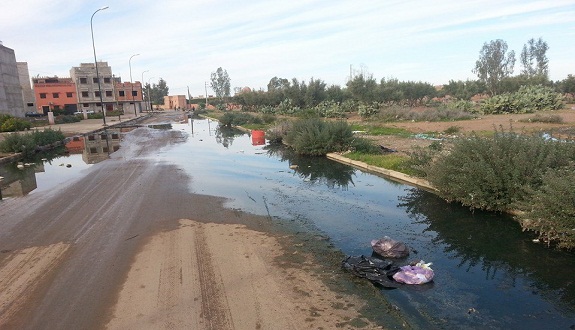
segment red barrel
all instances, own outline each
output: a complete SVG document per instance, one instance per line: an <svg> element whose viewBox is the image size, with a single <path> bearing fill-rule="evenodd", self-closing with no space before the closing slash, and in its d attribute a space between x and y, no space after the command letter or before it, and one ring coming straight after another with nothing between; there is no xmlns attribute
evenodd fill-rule
<svg viewBox="0 0 575 330"><path fill-rule="evenodd" d="M251 131L252 145L256 146L259 145L264 145L265 143L265 131L261 130L253 130Z"/></svg>

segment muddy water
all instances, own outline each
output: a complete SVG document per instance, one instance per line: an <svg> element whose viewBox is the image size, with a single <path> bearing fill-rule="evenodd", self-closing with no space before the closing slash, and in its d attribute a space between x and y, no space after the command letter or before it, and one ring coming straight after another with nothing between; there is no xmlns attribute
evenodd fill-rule
<svg viewBox="0 0 575 330"><path fill-rule="evenodd" d="M573 254L552 251L532 242L533 236L522 232L518 225L506 216L469 210L443 201L430 193L320 158L300 158L275 151L261 145L253 145L250 135L219 130L213 122L197 120L187 125L174 126L174 129L189 131L190 136L186 142L164 152L158 157L176 163L193 177L194 192L229 198L228 206L286 221L297 222L311 230L317 230L330 237L332 243L348 255L371 255L370 240L386 235L405 242L415 251L408 259L421 259L432 263L437 276L434 283L426 286L380 291L404 312L412 325L417 327L466 328L568 328L575 325L575 259Z"/></svg>
<svg viewBox="0 0 575 330"><path fill-rule="evenodd" d="M480 328L503 329L561 329L575 326L575 259L573 254L552 251L532 242L533 236L521 231L518 225L506 216L469 210L443 201L424 191L370 174L321 158L301 158L261 145L249 135L241 132L220 130L216 123L205 120L195 120L185 124L174 125L172 129L187 132L187 140L148 156L156 161L173 163L192 177L190 190L196 193L229 198L226 206L270 217L275 220L289 222L327 236L336 247L348 255L371 255L370 240L386 235L405 242L414 250L408 260L421 259L432 263L436 274L435 281L429 285L380 291L383 295L401 310L411 325L418 328L475 329ZM55 177L72 176L85 165L72 163L72 158L58 159L44 165L44 172L63 171ZM50 183L41 178L36 180L40 190ZM72 167L58 166L70 162Z"/></svg>

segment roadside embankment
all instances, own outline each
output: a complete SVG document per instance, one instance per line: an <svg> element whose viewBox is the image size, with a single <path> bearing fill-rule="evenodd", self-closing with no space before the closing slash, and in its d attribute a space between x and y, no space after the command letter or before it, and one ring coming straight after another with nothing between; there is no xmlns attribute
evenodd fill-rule
<svg viewBox="0 0 575 330"><path fill-rule="evenodd" d="M403 173L367 164L367 163L350 159L340 154L336 153L329 153L325 156L329 159L337 161L344 164L350 165L357 168L369 171L374 173L381 174L390 179L394 180L411 185L419 187L432 192L437 192L437 189L431 185L428 181L420 178L413 177Z"/></svg>

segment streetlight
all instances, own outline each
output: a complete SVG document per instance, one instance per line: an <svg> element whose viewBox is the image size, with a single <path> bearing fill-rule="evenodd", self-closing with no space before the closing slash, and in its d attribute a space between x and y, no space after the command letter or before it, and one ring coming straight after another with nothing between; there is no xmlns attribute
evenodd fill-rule
<svg viewBox="0 0 575 330"><path fill-rule="evenodd" d="M97 79L98 83L98 87L100 98L101 107L103 115L103 125L106 126L106 115L103 102L103 98L101 89L101 85L99 76L97 59L96 56L96 52L94 40L93 25L93 19L94 15L98 12L109 8L108 5L97 10L92 14L90 22L91 28L91 32L93 48L95 65Z"/></svg>
<svg viewBox="0 0 575 330"><path fill-rule="evenodd" d="M130 78L132 94L132 99L134 106L134 112L136 117L137 117L136 104L135 105L134 95L134 91L132 79L131 61L133 57L140 55L141 54L135 54L131 56L129 60Z"/></svg>
<svg viewBox="0 0 575 330"><path fill-rule="evenodd" d="M151 97L151 90L150 86L151 88L150 81L152 79L156 77L150 77L148 80L148 97L150 109L151 112L153 109L153 107Z"/></svg>
<svg viewBox="0 0 575 330"><path fill-rule="evenodd" d="M145 72L149 72L149 70L146 70L142 72L142 77L141 81L142 89L142 94L143 92L143 84L144 74ZM143 96L143 93L142 96L144 105L146 104L145 99Z"/></svg>

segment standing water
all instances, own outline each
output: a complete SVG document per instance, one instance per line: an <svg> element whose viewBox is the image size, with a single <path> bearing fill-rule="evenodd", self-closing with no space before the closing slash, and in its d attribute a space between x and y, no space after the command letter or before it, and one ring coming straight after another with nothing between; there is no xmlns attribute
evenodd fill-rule
<svg viewBox="0 0 575 330"><path fill-rule="evenodd" d="M322 158L297 157L264 145L246 133L220 129L215 122L207 120L192 120L187 124L173 124L173 129L188 132L188 140L164 149L153 155L154 159L176 164L192 177L190 190L195 193L228 198L227 207L295 223L328 236L335 247L349 255L372 255L370 240L388 236L406 243L412 250L409 260L422 260L433 263L435 281L425 286L406 286L393 290L381 289L381 294L401 311L411 325L417 328L484 329L575 329L575 259L572 253L554 251L532 241L532 235L522 232L518 224L505 215L474 211L454 204L450 204L423 190L399 183ZM54 170L46 164L46 173ZM56 159L52 163L66 162Z"/></svg>

